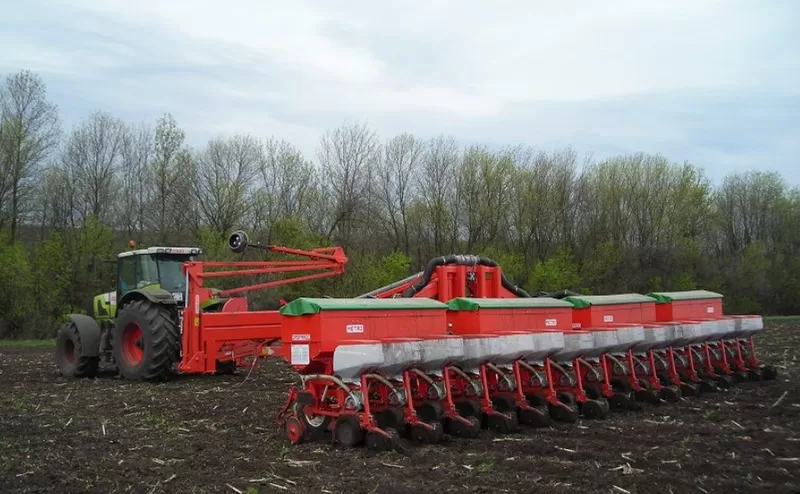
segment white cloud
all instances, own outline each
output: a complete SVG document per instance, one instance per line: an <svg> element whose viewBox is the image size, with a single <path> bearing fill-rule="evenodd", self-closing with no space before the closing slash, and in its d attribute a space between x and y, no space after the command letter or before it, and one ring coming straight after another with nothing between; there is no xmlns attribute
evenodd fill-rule
<svg viewBox="0 0 800 494"><path fill-rule="evenodd" d="M279 3L243 0L226 4L212 0L44 2L29 0L5 9L0 24L0 44L11 47L0 60L0 72L29 68L40 71L58 95L75 94L65 106L81 116L98 107L135 119L151 119L169 110L184 124L195 142L220 133L244 132L285 137L311 154L320 133L346 120L368 120L383 136L404 130L427 136L446 132L461 139L499 142L527 139L536 145L570 143L580 150L603 152L656 150L676 159L707 160L716 168L750 159L790 164L791 142L800 141L800 124L796 113L774 128L775 137L746 152L698 144L698 133L720 134L725 142L747 141L752 129L725 125L728 120L746 117L757 130L771 126L778 101L794 102L800 86L800 42L795 28L800 10L794 3L707 1L642 2L638 0L539 2L344 2L300 1ZM745 104L752 93L774 95L771 105Z"/></svg>

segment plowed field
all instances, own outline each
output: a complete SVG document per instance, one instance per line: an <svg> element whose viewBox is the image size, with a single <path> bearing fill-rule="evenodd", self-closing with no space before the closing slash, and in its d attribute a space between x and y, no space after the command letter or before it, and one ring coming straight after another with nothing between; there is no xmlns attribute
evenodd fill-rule
<svg viewBox="0 0 800 494"><path fill-rule="evenodd" d="M247 368L234 376L185 377L161 384L132 384L109 375L90 380L67 380L56 374L50 349L0 349L0 493L58 492L139 493L256 493L467 492L484 493L523 492L645 493L672 492L800 492L800 322L770 322L757 342L762 361L778 366L779 376L775 381L742 383L731 389L661 406L646 406L640 411L614 414L603 421L580 420L575 424L523 430L510 436L497 436L486 430L478 440L455 439L442 444L371 454L365 448L343 449L327 441L291 446L273 420L296 376L279 360L262 361L249 374Z"/></svg>

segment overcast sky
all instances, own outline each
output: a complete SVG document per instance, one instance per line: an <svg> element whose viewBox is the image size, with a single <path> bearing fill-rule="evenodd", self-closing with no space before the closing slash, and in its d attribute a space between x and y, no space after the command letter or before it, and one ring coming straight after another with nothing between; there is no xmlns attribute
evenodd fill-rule
<svg viewBox="0 0 800 494"><path fill-rule="evenodd" d="M424 137L449 134L463 142L496 146L522 142L551 150L565 145L601 158L612 154L645 151L701 165L715 181L729 171L778 170L792 185L800 183L800 2L793 0L708 1L688 0L653 2L643 0L488 2L342 2L188 1L6 1L0 11L0 75L31 68L43 77L67 127L100 108L128 121L153 121L164 112L172 112L195 146L214 136L239 133L286 138L312 157L321 133L345 122L367 122L384 138L405 131Z"/></svg>

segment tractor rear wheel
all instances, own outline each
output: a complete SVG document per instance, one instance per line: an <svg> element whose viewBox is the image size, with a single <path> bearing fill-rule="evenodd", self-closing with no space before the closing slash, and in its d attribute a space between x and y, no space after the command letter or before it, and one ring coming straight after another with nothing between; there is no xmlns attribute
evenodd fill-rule
<svg viewBox="0 0 800 494"><path fill-rule="evenodd" d="M72 322L68 322L59 329L56 338L55 360L62 375L72 378L93 377L96 375L99 364L99 357L94 357L84 356L84 349L77 326Z"/></svg>
<svg viewBox="0 0 800 494"><path fill-rule="evenodd" d="M180 353L179 344L179 331L174 312L170 307L145 300L134 300L124 307L116 321L113 331L113 353L120 374L123 378L136 381L145 381L164 380L172 373L173 367L179 360Z"/></svg>

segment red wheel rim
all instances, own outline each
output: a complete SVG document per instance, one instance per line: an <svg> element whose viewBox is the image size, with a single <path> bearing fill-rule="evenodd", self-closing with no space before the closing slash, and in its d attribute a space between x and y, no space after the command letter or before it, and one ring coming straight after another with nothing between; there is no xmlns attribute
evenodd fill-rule
<svg viewBox="0 0 800 494"><path fill-rule="evenodd" d="M287 421L286 428L287 435L291 443L298 443L302 438L303 432L302 425L297 419L291 418Z"/></svg>
<svg viewBox="0 0 800 494"><path fill-rule="evenodd" d="M64 360L70 363L74 362L75 358L75 349L73 341L69 339L65 341L62 353Z"/></svg>
<svg viewBox="0 0 800 494"><path fill-rule="evenodd" d="M122 356L130 364L137 364L143 359L143 332L139 326L135 323L130 323L124 329L122 337Z"/></svg>

